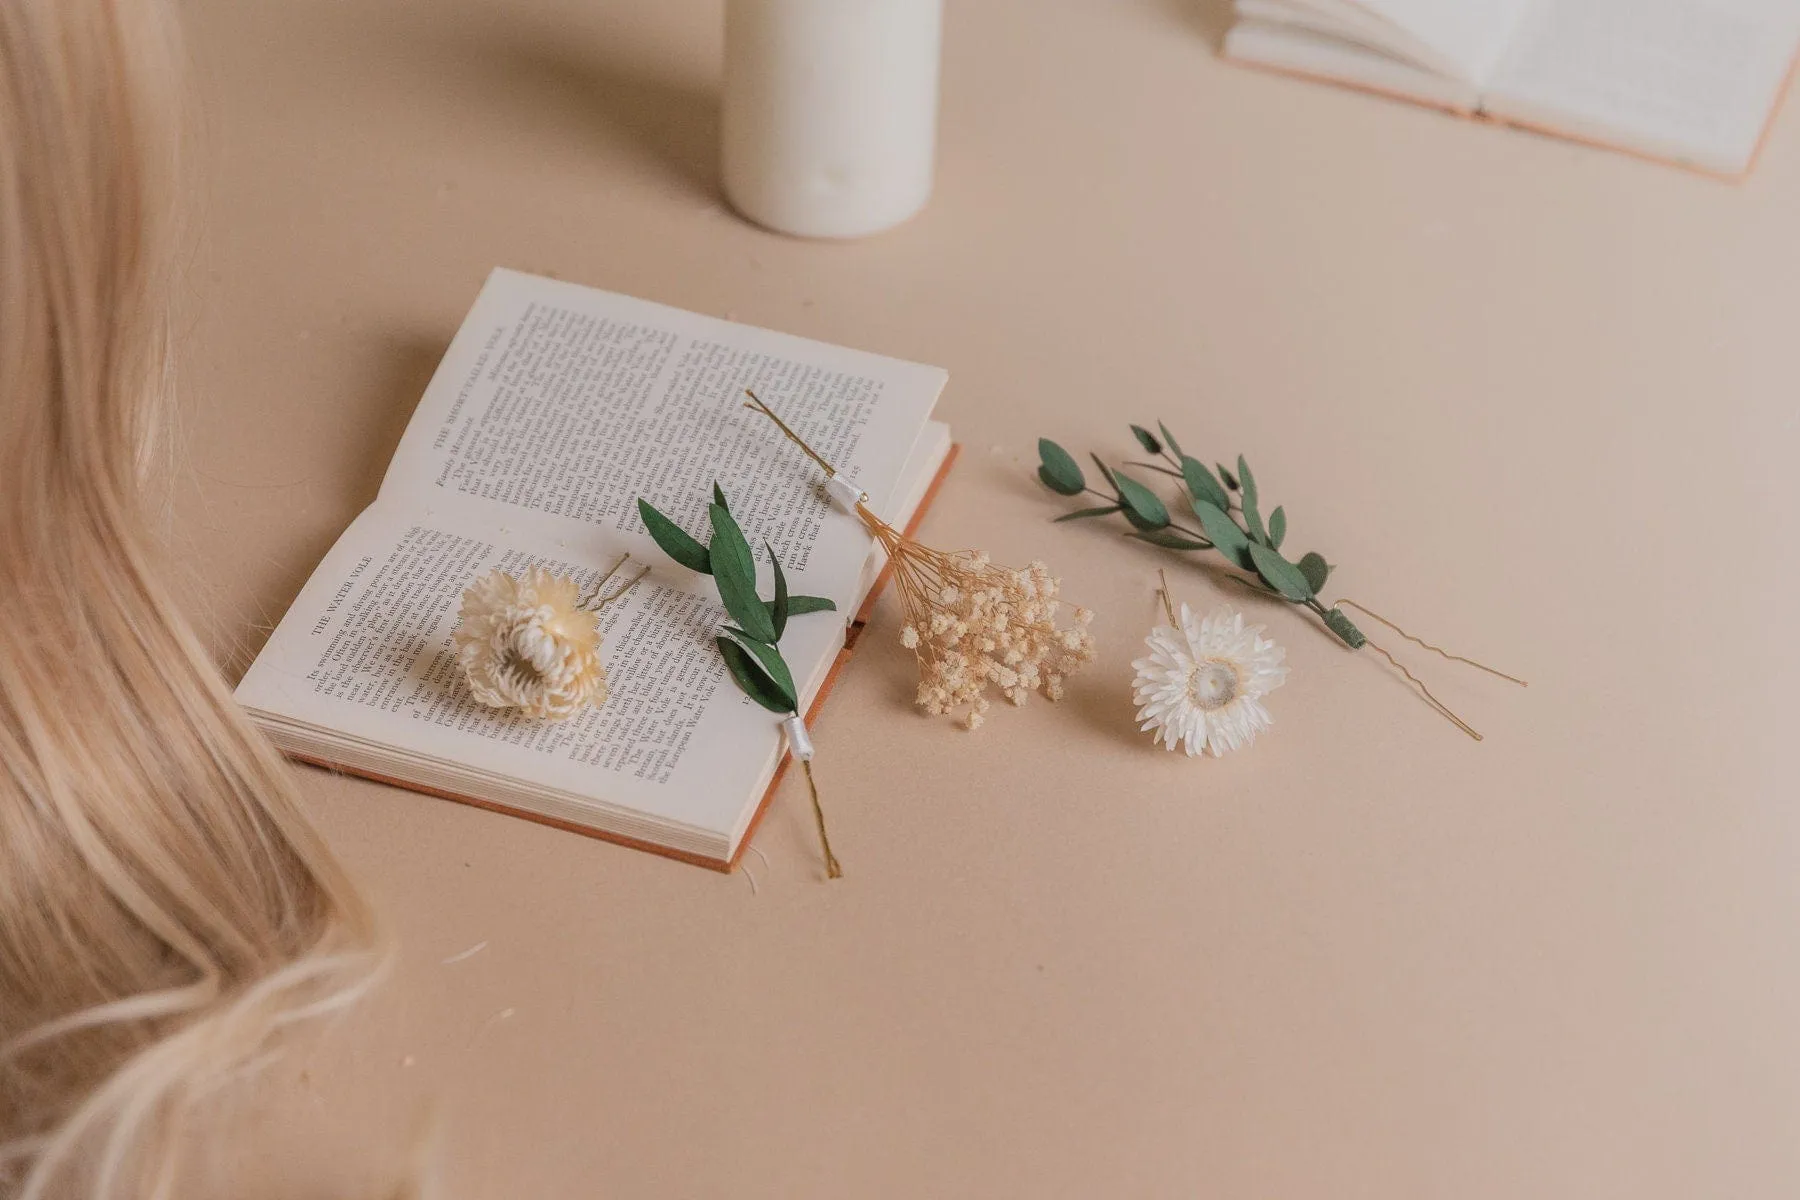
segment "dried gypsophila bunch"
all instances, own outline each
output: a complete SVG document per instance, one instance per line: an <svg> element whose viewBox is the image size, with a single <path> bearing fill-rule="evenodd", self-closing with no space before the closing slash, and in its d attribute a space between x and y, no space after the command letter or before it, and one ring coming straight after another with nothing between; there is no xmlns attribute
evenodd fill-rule
<svg viewBox="0 0 1800 1200"><path fill-rule="evenodd" d="M845 507L851 509L885 551L903 611L901 644L915 654L921 674L916 703L931 715L960 715L965 728L979 728L991 704L986 693L993 688L1015 705L1023 705L1034 690L1054 701L1061 698L1065 679L1094 657L1090 610L1073 606L1073 626L1057 626L1059 610L1069 605L1059 597L1060 584L1042 561L1020 570L994 564L984 551L940 551L914 541L875 514L863 496L748 388L749 406L766 416L827 475L827 490Z"/></svg>
<svg viewBox="0 0 1800 1200"><path fill-rule="evenodd" d="M459 625L453 635L457 659L474 699L487 707L518 710L528 718L559 721L608 698L606 675L599 658L602 638L598 626L599 611L625 594L643 578L648 568L610 594L603 590L628 560L628 555L619 559L593 589L592 598L584 601L576 581L535 565L518 577L496 568L481 576L462 594Z"/></svg>
<svg viewBox="0 0 1800 1200"><path fill-rule="evenodd" d="M1059 582L1040 561L1018 570L993 565L985 552L939 552L902 538L892 541L877 534L889 554L905 617L900 641L917 656L922 671L916 702L930 715L960 714L967 729L979 728L991 704L986 695L990 685L1015 706L1023 705L1035 689L1054 702L1062 698L1065 678L1094 657L1090 610L1074 608L1074 626L1058 628Z"/></svg>

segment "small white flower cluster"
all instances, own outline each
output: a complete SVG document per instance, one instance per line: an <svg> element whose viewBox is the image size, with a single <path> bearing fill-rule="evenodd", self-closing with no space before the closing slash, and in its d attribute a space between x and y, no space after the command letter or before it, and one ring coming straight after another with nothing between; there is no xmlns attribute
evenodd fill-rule
<svg viewBox="0 0 1800 1200"><path fill-rule="evenodd" d="M980 727L990 703L985 694L991 684L1015 705L1023 705L1034 689L1053 701L1061 698L1064 678L1094 657L1090 610L1075 608L1075 626L1058 629L1055 622L1060 584L1041 561L1019 571L992 565L984 552L932 553L930 588L908 589L908 581L927 582L904 568L898 574L908 616L900 641L918 656L922 672L916 702L932 715L947 715L961 708L967 728Z"/></svg>
<svg viewBox="0 0 1800 1200"><path fill-rule="evenodd" d="M581 607L576 582L535 566L520 579L496 569L476 580L463 594L460 623L454 635L458 660L476 701L494 708L518 708L529 718L559 720L572 716L586 705L603 703L607 695L606 675L598 657L601 641L595 613Z"/></svg>
<svg viewBox="0 0 1800 1200"><path fill-rule="evenodd" d="M914 652L922 672L916 702L933 716L963 711L963 722L969 730L980 726L990 705L985 693L994 684L1015 705L1023 705L1033 690L1041 690L1052 702L1061 698L1064 679L1095 656L1089 626L1094 615L1085 608L1074 608L1075 626L1059 629L1055 623L1060 583L1040 561L1021 571L993 565L984 551L944 552L920 544L876 515L863 497L854 504L854 512L887 555L889 568L903 607L902 645ZM751 403L833 480L839 473L753 392L745 390Z"/></svg>

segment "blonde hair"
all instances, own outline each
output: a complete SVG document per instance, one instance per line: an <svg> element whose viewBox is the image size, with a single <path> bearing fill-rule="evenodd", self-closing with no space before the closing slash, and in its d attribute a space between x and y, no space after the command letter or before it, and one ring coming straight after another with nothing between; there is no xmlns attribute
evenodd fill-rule
<svg viewBox="0 0 1800 1200"><path fill-rule="evenodd" d="M169 262L165 196L173 195L172 29L156 4L131 0L0 0L0 1196L160 1197L173 1194L185 1141L211 1094L268 1055L281 1031L349 1003L367 987L382 960L381 941L366 906L298 809L289 769L246 722L162 579L140 484L148 450L164 420Z"/></svg>

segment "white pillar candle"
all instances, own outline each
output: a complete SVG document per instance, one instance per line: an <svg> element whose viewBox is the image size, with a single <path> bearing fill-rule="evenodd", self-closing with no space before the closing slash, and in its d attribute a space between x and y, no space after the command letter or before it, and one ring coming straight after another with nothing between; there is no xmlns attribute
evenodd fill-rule
<svg viewBox="0 0 1800 1200"><path fill-rule="evenodd" d="M894 226L916 213L928 199L933 180L942 0L727 0L725 69L722 120L722 179L728 199L747 218L782 232L811 237L859 237Z"/></svg>

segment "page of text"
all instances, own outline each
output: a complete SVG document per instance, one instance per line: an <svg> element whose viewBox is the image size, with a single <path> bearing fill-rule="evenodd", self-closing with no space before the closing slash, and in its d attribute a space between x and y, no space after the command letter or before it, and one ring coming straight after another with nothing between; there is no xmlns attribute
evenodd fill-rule
<svg viewBox="0 0 1800 1200"><path fill-rule="evenodd" d="M748 701L729 680L711 636L725 615L710 591L698 592L677 572L654 573L602 612L603 654L611 694L605 703L563 722L535 721L477 704L456 666L452 636L464 587L495 566L516 574L537 564L591 586L619 557L614 541L598 534L583 544L545 544L495 529L450 529L379 502L354 523L314 574L237 690L242 704L265 713L339 732L407 754L425 756L729 836L780 748L777 718ZM835 613L794 619L782 647L802 686L842 643L842 622Z"/></svg>
<svg viewBox="0 0 1800 1200"><path fill-rule="evenodd" d="M1542 0L1494 83L1490 105L1498 114L1583 132L1728 173L1746 168L1795 55L1800 34L1800 7L1787 0Z"/></svg>
<svg viewBox="0 0 1800 1200"><path fill-rule="evenodd" d="M894 495L906 459L946 379L943 371L736 324L579 286L501 270L486 285L421 401L384 484L383 497L399 494L445 511L505 513L541 532L589 527L647 540L635 503L641 495L704 540L707 501L717 480L752 543L769 542L790 572L834 599L854 585L870 544L857 522L831 510L820 499L821 472L763 416L743 406L745 388L752 388L824 456L861 485L880 508Z"/></svg>

